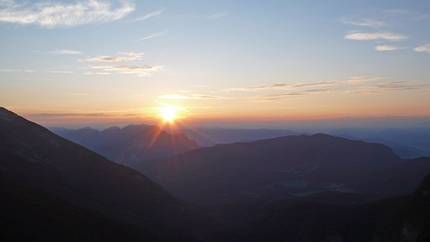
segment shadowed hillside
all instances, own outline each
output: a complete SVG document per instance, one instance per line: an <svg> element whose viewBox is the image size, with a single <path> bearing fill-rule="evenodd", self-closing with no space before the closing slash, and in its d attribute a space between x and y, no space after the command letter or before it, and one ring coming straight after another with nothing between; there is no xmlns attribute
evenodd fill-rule
<svg viewBox="0 0 430 242"><path fill-rule="evenodd" d="M114 163L99 155L52 133L40 126L24 119L1 107L0 112L0 215L0 240L63 241L99 241L114 240L143 241L191 241L196 239L189 231L204 231L204 227L210 222L201 209L175 198L160 186L143 175L127 167Z"/></svg>
<svg viewBox="0 0 430 242"><path fill-rule="evenodd" d="M157 159L139 163L135 168L161 184L174 194L189 201L204 204L224 203L226 202L291 198L311 195L317 193L329 191L337 191L345 193L357 193L367 196L370 200L397 195L411 193L419 183L421 179L430 171L430 165L426 164L415 166L414 162L402 161L388 146L344 139L321 134L310 136L289 136L246 143L238 143L214 146L195 150L171 157Z"/></svg>

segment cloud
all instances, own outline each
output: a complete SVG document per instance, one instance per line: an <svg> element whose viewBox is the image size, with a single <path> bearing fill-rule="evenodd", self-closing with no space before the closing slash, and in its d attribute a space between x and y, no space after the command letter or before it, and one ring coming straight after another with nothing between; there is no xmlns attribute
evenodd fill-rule
<svg viewBox="0 0 430 242"><path fill-rule="evenodd" d="M342 92L345 90L341 88L322 88L320 89L314 89L306 90L307 93L329 93L338 92Z"/></svg>
<svg viewBox="0 0 430 242"><path fill-rule="evenodd" d="M426 52L430 53L430 44L427 44L420 46L413 49L414 51L419 52Z"/></svg>
<svg viewBox="0 0 430 242"><path fill-rule="evenodd" d="M152 34L142 38L135 40L136 41L140 41L149 39L159 37L166 34L167 32L167 30L164 30L164 31Z"/></svg>
<svg viewBox="0 0 430 242"><path fill-rule="evenodd" d="M335 85L341 83L338 81L325 81L327 82L310 83L301 83L290 86L293 88L298 88L309 87L322 86Z"/></svg>
<svg viewBox="0 0 430 242"><path fill-rule="evenodd" d="M267 85L262 85L249 87L235 88L226 89L225 91L255 91L265 89L282 89L293 86L290 84L269 84Z"/></svg>
<svg viewBox="0 0 430 242"><path fill-rule="evenodd" d="M161 66L146 65L140 66L136 66L124 65L122 66L90 66L90 68L97 69L101 69L105 71L115 71L122 74L136 74L139 76L148 76L153 72L159 71L160 70L164 68Z"/></svg>
<svg viewBox="0 0 430 242"><path fill-rule="evenodd" d="M17 3L14 0L10 0L6 2L2 1L2 9L0 9L0 21L25 25L30 24L37 24L41 26L50 28L75 26L98 22L99 23L108 22L118 20L124 17L131 12L135 10L135 4L128 0L123 0L119 1L120 5L119 7L111 9L112 5L110 2L106 1L93 0L81 1L74 3L64 3L46 2L34 3L30 5Z"/></svg>
<svg viewBox="0 0 430 242"><path fill-rule="evenodd" d="M23 70L13 69L0 69L0 72L20 72Z"/></svg>
<svg viewBox="0 0 430 242"><path fill-rule="evenodd" d="M267 101L275 100L279 100L290 97L299 96L305 95L305 93L293 92L288 92L290 93L275 94L269 95L259 96L260 99L269 100Z"/></svg>
<svg viewBox="0 0 430 242"><path fill-rule="evenodd" d="M136 19L133 21L142 21L152 17L155 17L161 14L161 12L165 9L160 9L160 10L152 12L142 17Z"/></svg>
<svg viewBox="0 0 430 242"><path fill-rule="evenodd" d="M126 118L134 117L141 118L141 114L131 113L111 112L104 113L102 112L98 112L100 113L95 112L91 113L87 113L31 113L26 116L38 118L115 118L128 117Z"/></svg>
<svg viewBox="0 0 430 242"><path fill-rule="evenodd" d="M117 57L106 56L88 57L79 59L78 61L81 62L126 62L136 60L141 60L142 58L143 53L123 52L117 53L125 56L115 56Z"/></svg>
<svg viewBox="0 0 430 242"><path fill-rule="evenodd" d="M269 101L284 100L282 99L291 98L297 96L312 95L336 93L343 94L378 94L391 93L399 91L416 90L427 90L430 85L421 84L414 81L393 81L389 82L380 80L389 78L387 77L352 76L344 80L327 81L321 82L289 84L271 84L249 87L228 89L228 90L251 91L269 92L269 94L251 97L241 97L247 99L253 99ZM279 90L284 90L286 89L292 90L288 92L279 93Z"/></svg>
<svg viewBox="0 0 430 242"><path fill-rule="evenodd" d="M388 45L379 45L381 46L377 46L376 45L375 50L380 51L391 51L403 49L407 48L405 47L400 47Z"/></svg>
<svg viewBox="0 0 430 242"><path fill-rule="evenodd" d="M353 84L359 84L368 82L375 81L387 78L385 77L376 77L358 76L352 76L354 77L350 77L347 81L346 79L346 83Z"/></svg>
<svg viewBox="0 0 430 242"><path fill-rule="evenodd" d="M386 27L387 25L385 22L373 20L371 19L365 19L361 21L353 21L341 20L343 23L352 25L368 27L377 28Z"/></svg>
<svg viewBox="0 0 430 242"><path fill-rule="evenodd" d="M27 70L11 69L0 69L0 72L25 72L27 73L36 72L36 70Z"/></svg>
<svg viewBox="0 0 430 242"><path fill-rule="evenodd" d="M51 71L45 71L49 73L62 74L71 74L75 72L72 71L68 71L58 70L55 70Z"/></svg>
<svg viewBox="0 0 430 242"><path fill-rule="evenodd" d="M225 99L226 97L210 95L202 94L190 94L186 95L182 94L166 94L168 95L163 95L158 98L165 99Z"/></svg>
<svg viewBox="0 0 430 242"><path fill-rule="evenodd" d="M352 32L354 33L347 34L344 39L357 40L373 40L384 39L390 41L400 41L409 38L408 36L398 34L390 32L376 32L372 33L362 32Z"/></svg>
<svg viewBox="0 0 430 242"><path fill-rule="evenodd" d="M262 85L249 87L235 88L226 89L225 91L256 91L266 89L286 89L301 88L310 87L321 86L325 86L339 84L339 82L337 81L328 81L326 82L308 83L288 84L278 84L280 83L274 84Z"/></svg>
<svg viewBox="0 0 430 242"><path fill-rule="evenodd" d="M219 19L228 15L229 13L229 11L223 11L225 12L221 12L213 14L214 15L207 16L207 19Z"/></svg>
<svg viewBox="0 0 430 242"><path fill-rule="evenodd" d="M423 14L406 9L395 9L391 10L384 11L386 12L394 15L398 15L409 16L411 20L419 21L428 19L430 15L428 14Z"/></svg>
<svg viewBox="0 0 430 242"><path fill-rule="evenodd" d="M414 90L426 88L429 86L427 85L414 85L412 81L394 81L396 82L391 82L385 83L369 86L369 88L374 89L380 89L388 91L401 90Z"/></svg>
<svg viewBox="0 0 430 242"><path fill-rule="evenodd" d="M59 49L49 52L50 54L63 55L79 55L83 54L82 52L78 51L63 49L58 50Z"/></svg>
<svg viewBox="0 0 430 242"><path fill-rule="evenodd" d="M392 9L390 10L386 10L385 12L393 14L405 15L410 14L413 12L407 9Z"/></svg>

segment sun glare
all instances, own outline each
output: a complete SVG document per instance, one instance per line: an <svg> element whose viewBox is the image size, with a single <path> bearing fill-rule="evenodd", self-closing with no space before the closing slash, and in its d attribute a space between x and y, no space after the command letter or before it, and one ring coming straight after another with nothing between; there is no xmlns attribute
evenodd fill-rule
<svg viewBox="0 0 430 242"><path fill-rule="evenodd" d="M176 113L177 109L174 107L170 107L164 107L160 109L160 112L162 117L164 121L168 122L172 122L174 121L176 117Z"/></svg>

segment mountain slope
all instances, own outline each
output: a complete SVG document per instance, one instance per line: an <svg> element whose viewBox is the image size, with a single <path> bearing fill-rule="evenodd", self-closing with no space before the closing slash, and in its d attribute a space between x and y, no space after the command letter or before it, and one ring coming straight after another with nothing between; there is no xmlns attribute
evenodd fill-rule
<svg viewBox="0 0 430 242"><path fill-rule="evenodd" d="M111 127L102 131L90 128L89 127L66 133L63 132L63 137L83 146L100 154L117 163L130 166L139 161L162 157L170 156L200 147L195 142L183 134L179 134L171 135L161 129L157 126L143 125L129 125L121 129L116 126ZM59 129L54 130L61 131Z"/></svg>
<svg viewBox="0 0 430 242"><path fill-rule="evenodd" d="M430 173L423 180L412 195L393 197L365 204L347 205L305 197L278 201L265 207L259 211L260 219L251 222L246 226L238 230L232 230L214 235L221 241L331 241L372 242L376 241L385 242L430 241ZM430 158L424 157L410 161L416 164L430 163Z"/></svg>
<svg viewBox="0 0 430 242"><path fill-rule="evenodd" d="M102 240L107 236L130 238L141 238L142 234L148 240L174 241L186 241L193 240L188 231L205 225L209 221L199 208L186 203L174 197L159 185L140 173L110 161L103 157L78 145L59 137L40 126L28 121L5 109L0 107L0 174L1 230L12 239L21 236L33 237L37 240L43 240L44 235L53 240L59 240L53 235L71 235L76 228L78 238L69 241L85 241ZM85 227L101 225L100 232ZM47 210L41 213L40 209Z"/></svg>
<svg viewBox="0 0 430 242"><path fill-rule="evenodd" d="M180 128L180 131L192 139L197 141L197 143L203 146L207 147L222 143L226 144L230 143L241 142L249 142L259 140L291 135L297 135L297 133L289 130L282 130L260 129L248 129L226 128L202 128Z"/></svg>
<svg viewBox="0 0 430 242"><path fill-rule="evenodd" d="M400 168L408 167L391 149L383 145L350 140L321 134L310 136L289 136L246 143L237 143L198 149L171 157L157 159L139 163L135 168L161 184L167 189L181 198L201 204L210 204L223 202L272 199L279 199L299 196L303 196L326 191L373 193L377 197L387 197L391 195L410 193L419 183L420 179L430 171L430 166L420 167L409 172L409 177L398 177Z"/></svg>

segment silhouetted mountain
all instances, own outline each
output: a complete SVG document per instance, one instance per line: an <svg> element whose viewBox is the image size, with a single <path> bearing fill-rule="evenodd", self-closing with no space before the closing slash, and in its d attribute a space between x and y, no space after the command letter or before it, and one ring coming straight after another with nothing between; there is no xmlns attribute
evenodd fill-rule
<svg viewBox="0 0 430 242"><path fill-rule="evenodd" d="M211 204L238 201L251 201L300 197L328 191L337 191L345 193L359 193L365 195L369 200L410 193L414 190L424 176L430 172L430 164L421 164L413 165L414 161L403 161L389 148L383 145L350 140L321 134L310 136L289 136L246 143L227 144L194 150L171 157L157 159L139 163L134 167L152 179L158 182L174 194L186 200L201 204Z"/></svg>
<svg viewBox="0 0 430 242"><path fill-rule="evenodd" d="M112 162L97 154L54 134L37 124L30 122L3 108L0 109L0 241L189 241L195 240L188 230L200 231L210 221L204 214L202 210L173 196L156 183L140 173L129 168Z"/></svg>
<svg viewBox="0 0 430 242"><path fill-rule="evenodd" d="M129 166L137 162L150 159L169 156L181 153L190 150L200 147L195 142L183 134L179 134L171 135L161 129L157 126L143 125L129 125L121 129L116 126L111 127L102 131L88 127L64 134L63 137L83 146L100 154L115 162Z"/></svg>
<svg viewBox="0 0 430 242"><path fill-rule="evenodd" d="M265 139L273 138L290 135L297 135L298 133L288 130L282 130L260 129L245 129L223 128L185 128L180 130L186 135L196 141L199 145L207 147L212 146L218 144L226 144L238 142L248 142Z"/></svg>

